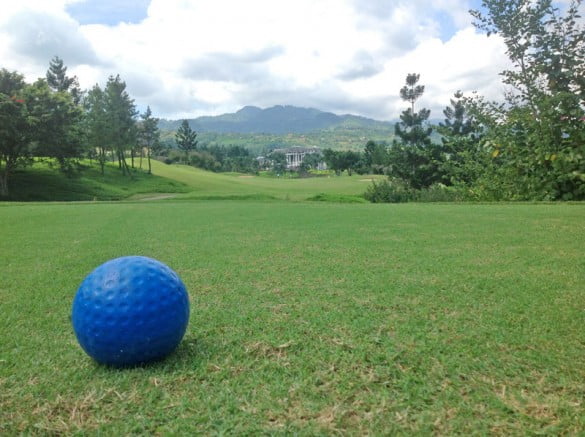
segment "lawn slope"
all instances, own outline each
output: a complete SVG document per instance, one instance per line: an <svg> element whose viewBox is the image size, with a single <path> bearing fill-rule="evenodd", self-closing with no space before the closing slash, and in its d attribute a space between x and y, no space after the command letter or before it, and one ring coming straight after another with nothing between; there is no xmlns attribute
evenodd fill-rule
<svg viewBox="0 0 585 437"><path fill-rule="evenodd" d="M363 200L362 196L372 178L378 178L382 176L341 176L305 178L299 179L263 177L250 175L215 173L184 165L168 165L158 161L152 161L152 176L141 170L136 170L131 178L122 175L118 167L110 163L106 167L106 173L104 177L95 165L85 169L79 175L69 177L43 163L37 163L32 167L20 170L13 175L10 181L10 196L3 200L24 201L58 201L148 199L175 197L182 199L208 200L213 199L252 199L261 200L272 199L293 200L297 201L312 198L342 202ZM172 196L159 196L160 193L176 193Z"/></svg>
<svg viewBox="0 0 585 437"><path fill-rule="evenodd" d="M192 192L183 197L194 199L247 198L273 198L287 200L305 200L320 194L346 196L362 196L372 179L378 179L383 176L365 176L361 175L302 178L277 178L248 175L215 173L184 165L169 165L156 161L153 165L153 173L171 179L178 181L191 187Z"/></svg>
<svg viewBox="0 0 585 437"><path fill-rule="evenodd" d="M9 196L6 200L27 201L76 201L99 200L120 200L135 196L156 193L183 193L190 190L186 185L178 181L154 175L148 175L144 170L136 170L131 177L123 176L117 166L111 164L107 165L103 176L97 167L93 166L83 169L79 174L69 177L44 163L36 162L33 166L16 172L11 176Z"/></svg>

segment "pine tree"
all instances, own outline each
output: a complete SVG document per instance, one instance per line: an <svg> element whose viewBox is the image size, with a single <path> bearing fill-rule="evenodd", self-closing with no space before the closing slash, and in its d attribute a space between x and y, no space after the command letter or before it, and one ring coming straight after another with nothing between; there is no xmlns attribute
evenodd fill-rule
<svg viewBox="0 0 585 437"><path fill-rule="evenodd" d="M475 118L469 113L465 99L461 91L457 91L447 107L442 111L445 117L444 122L439 123L438 131L442 137L442 151L441 168L445 175L445 183L450 184L460 183L471 184L475 181L481 172L483 167L482 156L486 154L481 150L480 140L482 135L481 127Z"/></svg>
<svg viewBox="0 0 585 437"><path fill-rule="evenodd" d="M108 137L108 122L106 110L106 104L104 91L96 84L87 94L84 100L85 112L84 125L89 148L97 148L98 153L97 156L102 175L105 173L105 166L110 148Z"/></svg>
<svg viewBox="0 0 585 437"><path fill-rule="evenodd" d="M185 163L188 164L189 160L189 152L195 149L197 145L197 133L191 129L187 120L183 120L175 136L175 140L178 147L181 150L185 153Z"/></svg>
<svg viewBox="0 0 585 437"><path fill-rule="evenodd" d="M431 141L432 128L428 124L428 119L430 115L430 110L423 108L415 113L415 102L424 94L425 86L417 84L420 78L420 74L407 74L406 84L400 91L401 98L410 104L410 108L402 112L400 120L395 126L395 133L398 139L394 141L393 145L389 152L391 160L390 165L390 175L403 180L416 189L425 188L442 179L438 168L439 150Z"/></svg>
<svg viewBox="0 0 585 437"><path fill-rule="evenodd" d="M134 103L127 92L125 83L118 74L116 77L110 76L104 91L106 117L108 124L108 142L116 153L120 168L124 174L132 175L125 159L125 153L127 149L136 143L136 122L135 118L137 114Z"/></svg>
<svg viewBox="0 0 585 437"><path fill-rule="evenodd" d="M153 147L157 145L160 140L160 132L158 126L159 119L152 117L152 112L149 105L144 114L141 115L141 121L139 129L139 138L141 146L146 149L148 164L148 173L151 174L151 155Z"/></svg>
<svg viewBox="0 0 585 437"><path fill-rule="evenodd" d="M81 92L78 80L76 76L70 77L66 75L67 71L67 67L65 67L62 59L55 55L50 62L49 68L46 74L47 83L52 90L58 92L66 92L70 94L76 104L79 104L81 99Z"/></svg>

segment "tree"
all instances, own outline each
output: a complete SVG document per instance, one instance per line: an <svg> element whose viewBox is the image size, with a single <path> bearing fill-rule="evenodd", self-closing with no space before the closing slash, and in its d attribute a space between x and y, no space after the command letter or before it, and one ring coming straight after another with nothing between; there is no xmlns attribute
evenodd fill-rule
<svg viewBox="0 0 585 437"><path fill-rule="evenodd" d="M307 153L304 157L299 168L300 173L306 175L308 174L309 170L313 169L314 170L318 169L319 165L322 161L322 155L319 153Z"/></svg>
<svg viewBox="0 0 585 437"><path fill-rule="evenodd" d="M432 127L429 126L427 121L430 115L430 110L424 108L415 113L415 103L424 93L424 86L418 84L420 74L408 74L406 78L406 84L400 91L401 98L410 103L410 108L402 112L399 122L395 126L395 133L399 140L394 142L389 152L390 162L389 172L391 176L400 178L416 189L425 188L441 180L441 177L437 162L440 153L438 147L431 142Z"/></svg>
<svg viewBox="0 0 585 437"><path fill-rule="evenodd" d="M323 151L323 158L327 165L329 169L335 171L336 175L340 175L344 168L344 164L343 159L342 152L333 150L329 148Z"/></svg>
<svg viewBox="0 0 585 437"><path fill-rule="evenodd" d="M135 117L137 114L134 103L127 92L125 82L121 80L119 74L116 77L110 76L106 85L104 92L106 120L108 124L107 137L107 141L115 152L118 158L119 166L123 173L131 175L128 165L125 159L125 152L127 148L136 143L136 122Z"/></svg>
<svg viewBox="0 0 585 437"><path fill-rule="evenodd" d="M142 120L139 128L139 132L138 136L140 145L146 149L148 164L148 173L151 174L151 163L150 159L153 148L160 142L160 132L158 126L159 119L152 117L150 106L148 106L144 114L141 115Z"/></svg>
<svg viewBox="0 0 585 437"><path fill-rule="evenodd" d="M195 149L197 145L197 133L191 129L187 120L182 120L182 122L176 133L175 138L176 143L178 148L185 153L185 163L188 164L189 160L189 152Z"/></svg>
<svg viewBox="0 0 585 437"><path fill-rule="evenodd" d="M486 168L483 167L485 154L480 145L480 140L482 135L481 128L478 122L469 112L468 106L462 92L457 91L447 107L442 111L445 117L444 122L439 124L438 131L442 137L442 154L440 164L441 169L444 174L444 183L449 185L456 184L472 185Z"/></svg>
<svg viewBox="0 0 585 437"><path fill-rule="evenodd" d="M75 104L79 104L82 96L78 80L76 76L70 77L66 76L67 69L64 65L63 60L57 56L54 56L50 63L49 68L46 74L46 79L49 86L53 91L70 93L73 99Z"/></svg>
<svg viewBox="0 0 585 437"><path fill-rule="evenodd" d="M270 155L270 159L272 160L272 169L275 174L280 175L285 173L287 169L287 159L285 154L281 152L275 152Z"/></svg>
<svg viewBox="0 0 585 437"><path fill-rule="evenodd" d="M370 172L374 174L383 174L388 164L388 152L386 144L382 143L377 143L371 140L366 143L364 150L364 164L368 167Z"/></svg>
<svg viewBox="0 0 585 437"><path fill-rule="evenodd" d="M10 72L5 69L0 69L0 196L5 197L9 195L9 180L11 175L18 167L27 163L30 156L31 132L35 122L34 118L29 116L25 94L27 86L22 75L16 72Z"/></svg>
<svg viewBox="0 0 585 437"><path fill-rule="evenodd" d="M97 148L98 152L97 157L100 167L102 175L104 175L108 152L110 149L108 141L109 134L108 129L109 129L106 108L105 94L101 88L96 84L87 94L84 100L85 115L84 120L84 128L86 132L86 139L90 148Z"/></svg>
<svg viewBox="0 0 585 437"><path fill-rule="evenodd" d="M57 162L61 171L69 175L78 169L78 160L82 154L82 135L81 122L83 113L81 107L75 103L71 94L65 91L52 91L45 79L40 79L25 89L28 110L31 116L35 118L36 123L33 135L37 145L35 152L36 156L54 158Z"/></svg>
<svg viewBox="0 0 585 437"><path fill-rule="evenodd" d="M351 176L354 170L358 168L361 161L361 153L357 152L349 150L350 151L344 151L340 153L341 164L342 170L346 170L349 176Z"/></svg>
<svg viewBox="0 0 585 437"><path fill-rule="evenodd" d="M535 199L585 199L585 30L577 12L582 0L571 1L564 12L554 6L551 0L512 0L505 2L494 0L482 0L484 12L470 11L476 19L475 26L489 35L498 34L504 39L513 68L502 73L505 83L511 87L504 105L476 99L474 107L487 129L486 144L499 162L498 177L507 178L511 197Z"/></svg>

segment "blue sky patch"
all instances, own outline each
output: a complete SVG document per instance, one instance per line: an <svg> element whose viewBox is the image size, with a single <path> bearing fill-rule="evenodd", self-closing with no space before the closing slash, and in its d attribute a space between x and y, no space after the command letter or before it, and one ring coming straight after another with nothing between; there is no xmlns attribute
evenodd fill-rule
<svg viewBox="0 0 585 437"><path fill-rule="evenodd" d="M115 26L121 22L132 23L139 23L147 17L147 10L151 0L84 0L84 1L68 5L66 11L77 21L82 25L91 24L99 24L111 26Z"/></svg>

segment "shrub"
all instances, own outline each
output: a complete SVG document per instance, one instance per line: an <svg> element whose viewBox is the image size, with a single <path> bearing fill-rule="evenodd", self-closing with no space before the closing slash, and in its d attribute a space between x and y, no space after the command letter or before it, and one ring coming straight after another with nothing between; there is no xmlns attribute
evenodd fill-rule
<svg viewBox="0 0 585 437"><path fill-rule="evenodd" d="M418 190L416 193L415 200L421 202L453 202L467 200L469 197L463 188L450 187L439 183L438 184L434 184L425 189Z"/></svg>
<svg viewBox="0 0 585 437"><path fill-rule="evenodd" d="M398 179L386 179L379 182L373 181L363 196L372 203L400 203L413 201L420 202L452 202L472 200L478 200L476 194L465 186L446 186L440 183L434 184L427 188L417 190L410 187L405 182Z"/></svg>
<svg viewBox="0 0 585 437"><path fill-rule="evenodd" d="M309 201L332 202L339 203L364 203L368 202L363 197L350 195L338 194L334 194L320 193L306 199Z"/></svg>
<svg viewBox="0 0 585 437"><path fill-rule="evenodd" d="M385 179L380 182L373 181L371 185L368 187L364 197L372 203L402 203L414 200L415 195L414 191L403 182L399 180L393 180Z"/></svg>

